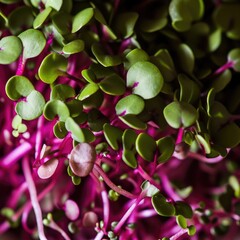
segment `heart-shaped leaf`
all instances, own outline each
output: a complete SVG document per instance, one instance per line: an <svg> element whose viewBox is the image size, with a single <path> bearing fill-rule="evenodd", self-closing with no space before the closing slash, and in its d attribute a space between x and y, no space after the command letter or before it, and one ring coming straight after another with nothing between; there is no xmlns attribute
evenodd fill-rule
<svg viewBox="0 0 240 240"><path fill-rule="evenodd" d="M40 66L38 72L38 74L41 80L46 83L50 84L54 82L57 78L57 77L65 75L65 72L67 69L68 62L66 58L63 56L59 54L55 53L51 53L45 57Z"/></svg>
<svg viewBox="0 0 240 240"><path fill-rule="evenodd" d="M41 53L44 48L46 44L46 40L42 32L38 30L34 29L29 29L19 34L19 38L21 39L23 46L23 58L25 59L32 58L37 56Z"/></svg>
<svg viewBox="0 0 240 240"><path fill-rule="evenodd" d="M35 90L34 90L27 96L26 101L22 101L16 104L16 111L21 118L25 120L32 120L37 118L42 114L45 103L45 100L41 93Z"/></svg>
<svg viewBox="0 0 240 240"><path fill-rule="evenodd" d="M67 105L63 102L59 100L52 100L46 103L48 104L45 105L43 113L46 119L51 120L52 120L58 115L60 121L66 121L66 120L70 115L69 109L68 109Z"/></svg>
<svg viewBox="0 0 240 240"><path fill-rule="evenodd" d="M140 113L144 108L144 101L140 96L133 94L131 95L129 95L119 100L115 108L117 115L123 116L124 115L131 114L136 115Z"/></svg>
<svg viewBox="0 0 240 240"><path fill-rule="evenodd" d="M49 160L39 167L37 171L38 175L41 179L47 179L51 177L55 172L57 168L59 162L58 159L54 158Z"/></svg>
<svg viewBox="0 0 240 240"><path fill-rule="evenodd" d="M72 40L74 41L70 42L63 47L63 52L66 54L73 54L78 53L84 50L84 45L85 47L84 41L80 39L76 39L78 40Z"/></svg>
<svg viewBox="0 0 240 240"><path fill-rule="evenodd" d="M74 33L78 31L89 22L92 18L94 14L94 12L93 8L87 8L83 10L78 13L74 16L72 26L72 33Z"/></svg>
<svg viewBox="0 0 240 240"><path fill-rule="evenodd" d="M160 138L157 142L157 146L160 153L160 156L158 158L158 163L163 163L169 160L174 152L175 148L175 143L174 139L170 136L165 136L167 137Z"/></svg>
<svg viewBox="0 0 240 240"><path fill-rule="evenodd" d="M35 29L40 28L47 19L52 11L52 8L50 7L45 8L42 12L41 12L37 15L33 23L34 30Z"/></svg>
<svg viewBox="0 0 240 240"><path fill-rule="evenodd" d="M122 62L121 57L117 55L113 55L105 53L102 46L99 44L95 43L94 45L93 43L91 50L92 48L92 53L93 53L97 60L102 66L107 67L116 66L121 64Z"/></svg>
<svg viewBox="0 0 240 240"><path fill-rule="evenodd" d="M123 134L122 130L116 127L109 125L111 124L106 123L103 127L104 133L105 138L110 146L115 150L118 150L119 146L118 144L121 142L122 138L122 134Z"/></svg>
<svg viewBox="0 0 240 240"><path fill-rule="evenodd" d="M195 123L198 117L198 115L196 109L191 105L187 103L183 102L173 102L171 103L165 107L163 112L166 120L169 125L174 128L187 127L189 127Z"/></svg>
<svg viewBox="0 0 240 240"><path fill-rule="evenodd" d="M5 88L7 96L11 99L13 100L17 100L22 97L27 97L34 89L34 87L30 81L30 80L23 76L12 76L8 81Z"/></svg>
<svg viewBox="0 0 240 240"><path fill-rule="evenodd" d="M21 40L18 37L14 36L6 36L8 37L3 37L0 41L0 64L9 64L17 60L21 53L23 48Z"/></svg>
<svg viewBox="0 0 240 240"><path fill-rule="evenodd" d="M75 91L70 85L64 84L59 84L55 85L52 89L50 97L51 100L58 100L65 101L66 99L75 97Z"/></svg>
<svg viewBox="0 0 240 240"><path fill-rule="evenodd" d="M149 99L155 97L161 91L163 84L163 79L162 75L158 69L155 65L149 62L145 61L141 61L136 63L132 65L127 74L127 86L132 88L133 93L139 95L143 98L145 99Z"/></svg>
<svg viewBox="0 0 240 240"><path fill-rule="evenodd" d="M152 137L145 133L141 133L137 136L136 143L136 149L139 155L145 160L150 162L153 161L154 155L155 155L156 147L156 143L154 139Z"/></svg>
<svg viewBox="0 0 240 240"><path fill-rule="evenodd" d="M152 196L151 201L153 206L155 210L159 215L168 217L176 215L175 214L175 208L172 203L167 202L166 198L160 193L159 192Z"/></svg>
<svg viewBox="0 0 240 240"><path fill-rule="evenodd" d="M123 80L120 76L116 74L112 74L112 75L105 77L99 84L100 89L104 92L110 95L112 95L116 96L121 95L125 93L125 84Z"/></svg>

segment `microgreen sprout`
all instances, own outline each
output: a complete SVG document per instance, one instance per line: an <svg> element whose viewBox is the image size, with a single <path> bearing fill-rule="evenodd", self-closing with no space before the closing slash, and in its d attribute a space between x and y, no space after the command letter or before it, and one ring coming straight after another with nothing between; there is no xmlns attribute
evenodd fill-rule
<svg viewBox="0 0 240 240"><path fill-rule="evenodd" d="M240 233L240 165L238 159L240 152L240 85L239 81L240 63L240 5L238 0L171 0L167 1L85 0L0 0L0 70L1 74L0 89L0 121L2 133L0 140L0 185L2 192L0 199L0 239L56 239L60 237L66 240L74 239L78 240L157 239L171 240L190 239L237 239Z"/></svg>

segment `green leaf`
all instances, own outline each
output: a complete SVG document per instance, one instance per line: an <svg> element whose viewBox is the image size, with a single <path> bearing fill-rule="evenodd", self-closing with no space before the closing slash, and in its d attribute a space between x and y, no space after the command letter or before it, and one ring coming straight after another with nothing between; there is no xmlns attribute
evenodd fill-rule
<svg viewBox="0 0 240 240"><path fill-rule="evenodd" d="M72 17L70 13L60 11L60 12L57 13L53 15L52 20L52 22L58 32L62 35L66 35L71 33L71 29L69 27L72 23Z"/></svg>
<svg viewBox="0 0 240 240"><path fill-rule="evenodd" d="M18 38L19 37L21 39L23 46L23 58L25 59L32 58L37 56L41 53L44 48L46 44L46 40L43 34L43 33L38 30L33 29L29 29L19 34Z"/></svg>
<svg viewBox="0 0 240 240"><path fill-rule="evenodd" d="M156 193L151 199L152 204L155 210L159 215L168 217L176 215L175 214L175 208L171 203L167 202L166 198L160 193Z"/></svg>
<svg viewBox="0 0 240 240"><path fill-rule="evenodd" d="M174 139L170 136L165 136L167 137L160 138L157 142L157 147L160 153L160 156L158 158L158 163L163 163L169 160L174 152L175 148L175 143Z"/></svg>
<svg viewBox="0 0 240 240"><path fill-rule="evenodd" d="M68 132L65 127L65 122L61 122L60 121L56 122L56 123L53 128L54 135L58 138L60 139L64 139L67 136Z"/></svg>
<svg viewBox="0 0 240 240"><path fill-rule="evenodd" d="M57 77L65 75L65 72L67 69L68 62L66 58L63 56L59 54L55 53L51 53L45 57L40 66L38 72L38 74L41 80L46 83L50 84L54 82L57 78Z"/></svg>
<svg viewBox="0 0 240 240"><path fill-rule="evenodd" d="M93 8L87 8L83 10L76 14L73 19L72 29L72 33L74 33L78 31L89 22L92 18L94 14L94 12Z"/></svg>
<svg viewBox="0 0 240 240"><path fill-rule="evenodd" d="M137 137L137 135L135 131L131 129L125 129L125 130L122 136L123 147L124 149L133 150L131 149L135 148L135 144Z"/></svg>
<svg viewBox="0 0 240 240"><path fill-rule="evenodd" d="M176 218L177 223L181 228L186 229L187 228L187 224L186 217L185 219L182 215L178 215Z"/></svg>
<svg viewBox="0 0 240 240"><path fill-rule="evenodd" d="M83 131L79 126L74 120L73 118L69 117L66 120L65 125L66 129L70 132L71 132L71 135L72 139L76 141L82 143L80 142L85 142L85 136Z"/></svg>
<svg viewBox="0 0 240 240"><path fill-rule="evenodd" d="M240 48L235 48L231 50L228 54L228 60L229 62L233 62L233 68L236 72L240 72Z"/></svg>
<svg viewBox="0 0 240 240"><path fill-rule="evenodd" d="M228 148L232 148L236 146L240 143L240 129L237 124L233 123L229 123L218 131L214 137L214 138L216 141L216 143L224 147Z"/></svg>
<svg viewBox="0 0 240 240"><path fill-rule="evenodd" d="M100 89L104 92L110 95L118 96L119 95L123 95L125 92L125 84L123 80L120 76L116 74L112 74L112 75L105 77L99 84Z"/></svg>
<svg viewBox="0 0 240 240"><path fill-rule="evenodd" d="M104 124L109 122L109 119L98 110L96 109L91 109L88 113L88 124L91 129L95 132L99 132L99 131L103 130L103 126Z"/></svg>
<svg viewBox="0 0 240 240"><path fill-rule="evenodd" d="M172 20L172 25L174 29L181 32L189 30L193 21L198 20L203 16L204 10L204 4L203 0L194 0L196 1L188 0L172 0L169 6L169 13Z"/></svg>
<svg viewBox="0 0 240 240"><path fill-rule="evenodd" d="M219 47L221 43L222 37L222 33L220 29L218 28L210 34L208 40L208 48L210 52L212 52L216 51Z"/></svg>
<svg viewBox="0 0 240 240"><path fill-rule="evenodd" d="M137 167L137 160L135 156L134 152L128 149L124 149L122 155L122 159L126 165L134 169Z"/></svg>
<svg viewBox="0 0 240 240"><path fill-rule="evenodd" d="M96 58L99 63L105 67L116 66L121 64L122 62L121 57L118 55L114 55L105 53L102 46L100 44L96 43L95 42L92 46L92 52Z"/></svg>
<svg viewBox="0 0 240 240"><path fill-rule="evenodd" d="M139 155L145 160L150 162L154 160L154 157L156 149L156 143L154 139L149 135L145 133L141 133L137 136L136 143L136 149Z"/></svg>
<svg viewBox="0 0 240 240"><path fill-rule="evenodd" d="M83 100L91 96L98 91L99 87L97 84L93 83L90 83L86 85L82 90L79 96L78 97L79 100Z"/></svg>
<svg viewBox="0 0 240 240"><path fill-rule="evenodd" d="M81 100L83 104L84 108L90 109L93 108L99 108L102 104L104 99L104 95L103 95L102 91L99 90L97 91L93 94L83 100ZM79 100L79 97L78 98Z"/></svg>
<svg viewBox="0 0 240 240"><path fill-rule="evenodd" d="M124 62L124 65L125 69L129 69L131 66L137 62L142 61L147 61L149 60L149 56L144 50L136 48L136 49L131 50L126 56L126 62Z"/></svg>
<svg viewBox="0 0 240 240"><path fill-rule="evenodd" d="M88 82L90 83L94 83L96 79L96 75L93 73L95 72L90 69L83 69L81 73L83 78Z"/></svg>
<svg viewBox="0 0 240 240"><path fill-rule="evenodd" d="M68 109L67 105L63 102L59 100L53 100L46 103L48 104L45 105L43 113L46 119L51 120L52 120L58 115L60 121L64 122L70 115L69 109Z"/></svg>
<svg viewBox="0 0 240 240"><path fill-rule="evenodd" d="M34 20L34 16L31 7L25 6L21 6L23 7L18 7L16 8L9 14L8 19L8 26L14 36L20 33L25 29L31 28Z"/></svg>
<svg viewBox="0 0 240 240"><path fill-rule="evenodd" d="M174 128L187 127L189 127L195 123L198 117L198 115L196 109L191 105L187 103L183 102L173 102L171 103L165 107L163 112L166 120L169 125Z"/></svg>
<svg viewBox="0 0 240 240"><path fill-rule="evenodd" d="M134 28L138 19L139 15L137 12L123 12L125 13L121 13L116 16L113 22L113 28L116 34L120 36L122 38L129 38L134 32Z"/></svg>
<svg viewBox="0 0 240 240"><path fill-rule="evenodd" d="M75 40L67 44L63 47L63 52L66 54L73 54L78 53L84 50L84 45L85 47L84 41L83 41L79 39Z"/></svg>
<svg viewBox="0 0 240 240"><path fill-rule="evenodd" d="M183 43L181 45L180 43L177 49L178 61L178 62L182 70L189 74L193 74L192 73L194 69L194 66L195 58L191 48L187 45Z"/></svg>
<svg viewBox="0 0 240 240"><path fill-rule="evenodd" d="M159 189L157 188L148 181L146 180L142 183L141 188L143 190L147 190L146 195L146 196L151 197L152 197L159 192Z"/></svg>
<svg viewBox="0 0 240 240"><path fill-rule="evenodd" d="M105 139L106 139L108 143L112 148L112 149L117 150L119 149L119 145L117 145L121 142L122 138L122 134L123 134L122 130L116 127L109 125L111 124L106 123L103 127Z"/></svg>
<svg viewBox="0 0 240 240"><path fill-rule="evenodd" d="M240 198L240 184L236 176L230 176L229 181L229 185L233 188L235 197L238 198Z"/></svg>
<svg viewBox="0 0 240 240"><path fill-rule="evenodd" d="M216 93L222 91L228 84L231 80L232 78L232 74L230 70L228 69L226 70L215 78L212 83L211 89L212 87Z"/></svg>
<svg viewBox="0 0 240 240"><path fill-rule="evenodd" d="M119 100L115 107L116 113L121 116L129 114L137 115L137 114L141 113L144 108L144 100L140 97L137 95L131 94L133 95L129 95Z"/></svg>
<svg viewBox="0 0 240 240"><path fill-rule="evenodd" d="M130 114L123 116L120 117L119 115L119 119L124 123L130 127L137 130L145 130L147 128L147 124L139 119L137 116Z"/></svg>
<svg viewBox="0 0 240 240"><path fill-rule="evenodd" d="M188 235L191 236L195 235L196 231L196 227L192 225L188 227Z"/></svg>
<svg viewBox="0 0 240 240"><path fill-rule="evenodd" d="M26 102L24 101L18 102L16 106L16 111L21 118L25 120L32 120L37 118L42 114L45 103L45 100L41 93L35 90L34 90L27 96L26 101Z"/></svg>
<svg viewBox="0 0 240 240"><path fill-rule="evenodd" d="M176 210L176 215L181 215L186 218L191 219L193 216L193 212L191 206L186 203L187 202L180 201L176 201L174 205Z"/></svg>
<svg viewBox="0 0 240 240"><path fill-rule="evenodd" d="M211 147L208 139L206 139L202 136L200 134L196 134L195 137L197 141L203 148L206 154L210 154L211 152Z"/></svg>
<svg viewBox="0 0 240 240"><path fill-rule="evenodd" d="M143 98L145 99L149 99L155 97L161 90L163 86L163 76L155 65L149 62L145 61L141 61L136 63L130 67L129 71L127 73L127 86L132 88L133 93L139 95Z"/></svg>
<svg viewBox="0 0 240 240"><path fill-rule="evenodd" d="M33 27L35 29L40 28L47 19L52 11L52 8L50 7L48 7L46 8L36 16L35 20L34 18Z"/></svg>
<svg viewBox="0 0 240 240"><path fill-rule="evenodd" d="M180 86L180 99L178 100L185 102L192 103L196 102L197 99L198 101L200 94L200 90L197 84L186 76L187 75L181 74L178 75L178 79Z"/></svg>
<svg viewBox="0 0 240 240"><path fill-rule="evenodd" d="M238 3L225 3L218 5L220 6L215 9L213 16L214 21L216 25L221 31L225 32L228 38L235 40L239 40L240 38L240 14L239 16L240 7Z"/></svg>
<svg viewBox="0 0 240 240"><path fill-rule="evenodd" d="M161 49L155 53L154 57L151 58L151 60L159 69L162 74L164 79L166 82L170 82L175 79L177 75L176 72L173 60L168 50L166 49Z"/></svg>
<svg viewBox="0 0 240 240"><path fill-rule="evenodd" d="M63 0L46 0L45 6L47 7L51 7L57 11L59 11L63 3Z"/></svg>
<svg viewBox="0 0 240 240"><path fill-rule="evenodd" d="M20 55L22 51L22 45L21 41L18 37L14 36L6 36L8 37L3 37L0 41L0 64L9 64L17 60Z"/></svg>
<svg viewBox="0 0 240 240"><path fill-rule="evenodd" d="M73 117L74 118L79 116L80 115L81 115L83 109L83 105L81 101L77 99L73 99L67 102L66 103L67 106L69 110L71 117Z"/></svg>
<svg viewBox="0 0 240 240"><path fill-rule="evenodd" d="M64 101L68 99L68 98L72 98L75 97L75 91L70 85L64 84L59 84L55 85L52 89L50 97L51 100L59 100Z"/></svg>
<svg viewBox="0 0 240 240"><path fill-rule="evenodd" d="M18 129L18 128L22 122L22 118L18 115L17 115L13 118L12 123L12 128L17 129Z"/></svg>
<svg viewBox="0 0 240 240"><path fill-rule="evenodd" d="M29 79L23 76L17 76L17 75L10 78L7 83L5 89L7 96L12 100L17 100L22 97L26 97L34 90L34 86L32 84Z"/></svg>

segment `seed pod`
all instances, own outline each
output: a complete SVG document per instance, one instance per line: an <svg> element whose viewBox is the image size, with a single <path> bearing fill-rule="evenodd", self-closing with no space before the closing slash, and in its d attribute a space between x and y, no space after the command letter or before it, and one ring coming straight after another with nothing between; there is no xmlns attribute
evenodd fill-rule
<svg viewBox="0 0 240 240"><path fill-rule="evenodd" d="M69 163L71 169L74 174L80 177L84 177L88 175L92 170L96 159L96 152L94 147L87 143L80 143L76 146L75 146L71 152L70 156Z"/></svg>

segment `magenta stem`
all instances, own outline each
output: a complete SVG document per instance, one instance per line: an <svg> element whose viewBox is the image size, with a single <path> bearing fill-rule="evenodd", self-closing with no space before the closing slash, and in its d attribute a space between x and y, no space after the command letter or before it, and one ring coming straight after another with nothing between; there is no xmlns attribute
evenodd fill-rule
<svg viewBox="0 0 240 240"><path fill-rule="evenodd" d="M38 119L37 130L35 145L35 159L38 160L40 159L40 155L42 146L42 139L43 141L42 130L44 121L44 117L42 116Z"/></svg>
<svg viewBox="0 0 240 240"><path fill-rule="evenodd" d="M221 74L223 72L228 69L233 67L234 66L234 62L233 61L229 61L215 71L214 74L215 75Z"/></svg>
<svg viewBox="0 0 240 240"><path fill-rule="evenodd" d="M95 163L94 168L101 176L107 185L113 190L121 195L122 195L128 198L132 199L136 199L137 197L137 196L121 188L120 188L113 183L108 177L102 169L101 167L96 164Z"/></svg>
<svg viewBox="0 0 240 240"><path fill-rule="evenodd" d="M23 75L24 70L26 62L26 59L23 58L23 56L22 54L19 58L18 67L16 73L16 75L20 75L19 76Z"/></svg>
<svg viewBox="0 0 240 240"><path fill-rule="evenodd" d="M184 128L179 128L177 137L176 141L176 145L182 142L184 132Z"/></svg>
<svg viewBox="0 0 240 240"><path fill-rule="evenodd" d="M179 231L171 237L170 236L170 240L176 240L183 236L183 235L187 233L187 229L182 229Z"/></svg>
<svg viewBox="0 0 240 240"><path fill-rule="evenodd" d="M22 166L24 175L27 183L28 185L29 192L32 205L35 215L37 224L38 232L40 240L47 240L46 236L45 236L43 224L42 219L42 214L40 206L38 200L36 188L33 180L30 168L29 161L28 163L29 159L26 157L24 157Z"/></svg>
<svg viewBox="0 0 240 240"><path fill-rule="evenodd" d="M105 231L107 227L109 222L110 211L110 207L109 202L108 195L104 186L102 182L101 185L102 190L101 193L103 205L103 212L104 226Z"/></svg>

